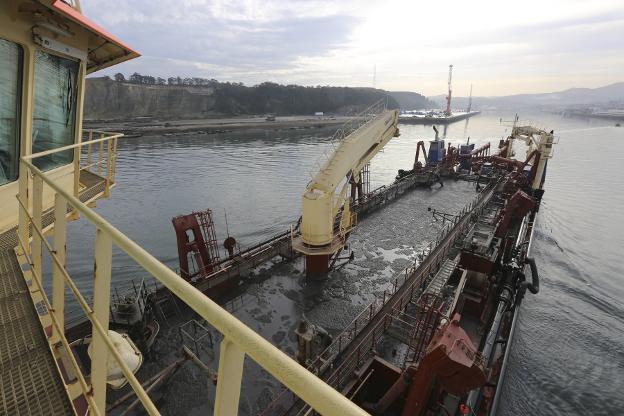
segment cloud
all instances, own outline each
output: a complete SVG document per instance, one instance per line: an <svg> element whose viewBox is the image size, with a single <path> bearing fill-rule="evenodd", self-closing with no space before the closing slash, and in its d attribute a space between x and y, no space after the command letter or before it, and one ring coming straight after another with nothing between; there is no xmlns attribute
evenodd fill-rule
<svg viewBox="0 0 624 416"><path fill-rule="evenodd" d="M274 7L275 14L266 13L267 4L258 9L250 2L214 2L208 3L188 1L179 2L136 2L120 4L120 8L95 2L90 5L92 15L126 42L140 51L144 58L124 65L129 68L141 68L145 72L162 76L183 74L188 75L222 76L230 72L247 75L293 68L298 58L305 56L321 56L333 49L340 48L347 41L351 28L358 24L358 17L348 15L321 13L315 10L295 15L292 9ZM323 2L316 2L322 11ZM180 67L188 64L187 71ZM100 8L106 9L103 13L99 13Z"/></svg>
<svg viewBox="0 0 624 416"><path fill-rule="evenodd" d="M142 53L142 57L104 72L138 72L160 76L198 76L253 84L269 80L286 83L372 86L373 66L377 66L377 87L389 89L411 90L433 95L445 92L448 64L455 64L454 78L457 92L468 91L471 82L481 94L494 95L560 89L575 86L597 86L621 80L624 59L624 4L617 0L526 0L511 13L509 6L499 0L416 2L412 0L361 1L289 0L214 0L146 1L90 0L84 2L85 13Z"/></svg>

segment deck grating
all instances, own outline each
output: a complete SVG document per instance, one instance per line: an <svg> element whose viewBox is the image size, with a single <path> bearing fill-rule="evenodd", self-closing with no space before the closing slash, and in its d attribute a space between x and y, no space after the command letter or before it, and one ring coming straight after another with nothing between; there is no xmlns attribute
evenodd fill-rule
<svg viewBox="0 0 624 416"><path fill-rule="evenodd" d="M31 415L74 415L73 410L62 382L32 301L14 250L17 245L17 226L0 235L0 415L22 416ZM80 194L80 200L84 202L91 200L104 191L105 183L102 178L89 172L81 171L81 184L85 187ZM53 211L49 210L44 213L42 220L44 227L53 223Z"/></svg>

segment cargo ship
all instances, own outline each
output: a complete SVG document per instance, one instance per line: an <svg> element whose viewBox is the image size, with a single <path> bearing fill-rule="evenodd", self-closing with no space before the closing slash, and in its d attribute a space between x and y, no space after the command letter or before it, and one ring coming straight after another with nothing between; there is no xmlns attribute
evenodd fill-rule
<svg viewBox="0 0 624 416"><path fill-rule="evenodd" d="M401 112L399 117L400 123L411 124L448 124L475 116L481 113L479 111L474 110L472 111L468 111L454 110L447 114L446 111L438 110L408 110Z"/></svg>
<svg viewBox="0 0 624 416"><path fill-rule="evenodd" d="M472 86L471 84L468 106L466 110L453 110L451 106L452 100L452 77L453 65L449 65L448 88L448 93L446 97L446 110L403 110L399 116L399 122L406 124L440 124L444 125L469 118L480 114L480 111L472 110Z"/></svg>
<svg viewBox="0 0 624 416"><path fill-rule="evenodd" d="M259 413L346 415L496 414L517 315L526 292L539 292L538 268L530 255L534 224L543 193L547 163L552 154L553 132L515 125L510 136L490 155L490 146L454 145L436 137L426 151L424 141L417 142L414 164L399 173L394 183L371 191L367 188L368 164L398 134L399 113L378 102L338 130L332 138L333 151L323 162L314 179L303 189L301 216L288 231L243 250L232 237L223 242L228 254L221 260L209 210L173 218L180 270L170 269L95 211L96 200L111 197L116 184L117 145L123 134L81 129L85 75L139 56L137 52L86 18L78 2L55 0L20 0L0 5L0 75L3 92L2 108L0 198L3 213L0 223L0 373L2 381L0 413L14 415L52 415L137 413L160 414L154 394L184 361L192 361L212 378L215 385L214 415L238 415L245 360L252 360L285 388ZM445 225L440 235L394 281L393 287L363 310L342 333L332 337L312 323L302 319L295 332L298 350L290 356L223 308L218 302L257 266L279 255L287 261L304 257L306 280L325 279L339 263L353 258L346 254L349 238L366 214L382 208L418 186L441 186L449 178L474 182L475 198L459 212L431 211ZM167 324L166 306L188 310L220 334L214 370L189 350L149 379L139 380L140 369L158 335L160 324ZM65 264L73 248L67 245L67 227L79 217L96 231L93 260L92 297L84 294ZM128 293L117 293L111 288L113 248L130 257L156 284L140 282ZM67 322L66 293L83 314L80 322ZM181 335L192 332L195 340L209 335L200 326L178 328ZM526 143L527 157L515 159L514 143Z"/></svg>

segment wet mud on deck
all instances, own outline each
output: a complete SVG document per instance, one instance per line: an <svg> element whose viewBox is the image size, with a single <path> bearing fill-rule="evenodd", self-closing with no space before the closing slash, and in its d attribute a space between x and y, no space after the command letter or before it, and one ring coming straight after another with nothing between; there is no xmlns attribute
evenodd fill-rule
<svg viewBox="0 0 624 416"><path fill-rule="evenodd" d="M442 222L433 220L428 207L451 213L457 212L475 196L474 184L460 181L447 180L444 187L435 184L431 189L415 189L363 220L349 239L349 250L354 250L355 260L329 273L327 279L316 281L306 281L302 258L289 262L276 258L257 269L224 306L240 319L293 358L296 353L296 336L294 331L301 318L305 316L311 323L322 327L334 336L341 332L362 310L392 286L395 275L403 270L437 235L443 226ZM191 362L187 362L154 396L163 414L209 415L214 404L215 386L205 374ZM139 380L145 380L179 357L182 343L178 328L181 324L195 318L210 329L214 345L211 349L207 336L198 346L199 357L216 372L218 365L218 345L222 338L218 332L189 311L183 311L182 316L173 316L165 323L161 323L161 332L148 359L139 372ZM247 357L245 364L240 403L240 415L254 415L264 408L281 389L281 384ZM192 349L196 348L187 337L185 344ZM116 392L109 399L120 395Z"/></svg>

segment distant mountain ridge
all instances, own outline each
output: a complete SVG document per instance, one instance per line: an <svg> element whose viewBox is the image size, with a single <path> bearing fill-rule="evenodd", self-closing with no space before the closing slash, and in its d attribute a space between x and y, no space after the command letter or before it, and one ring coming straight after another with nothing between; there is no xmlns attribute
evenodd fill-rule
<svg viewBox="0 0 624 416"><path fill-rule="evenodd" d="M624 82L616 83L596 88L573 88L557 92L532 94L518 94L506 96L494 97L473 97L473 108L478 109L496 108L499 109L514 109L526 107L544 107L565 107L583 105L602 105L610 103L617 104L624 104ZM465 108L468 104L468 97L453 97L453 108ZM445 95L439 95L429 98L437 103L440 107L445 105Z"/></svg>
<svg viewBox="0 0 624 416"><path fill-rule="evenodd" d="M173 119L216 117L221 116L261 114L292 115L313 114L317 112L323 112L327 114L353 114L359 112L380 99L386 99L389 108L399 108L406 103L420 108L435 105L418 93L402 92L394 93L371 88L335 87L306 87L294 85L282 85L268 82L249 87L239 83L223 83L207 79L205 85L178 85L148 84L112 80L108 77L93 77L87 79L84 110L86 119L94 120L129 119L140 117L155 117Z"/></svg>

